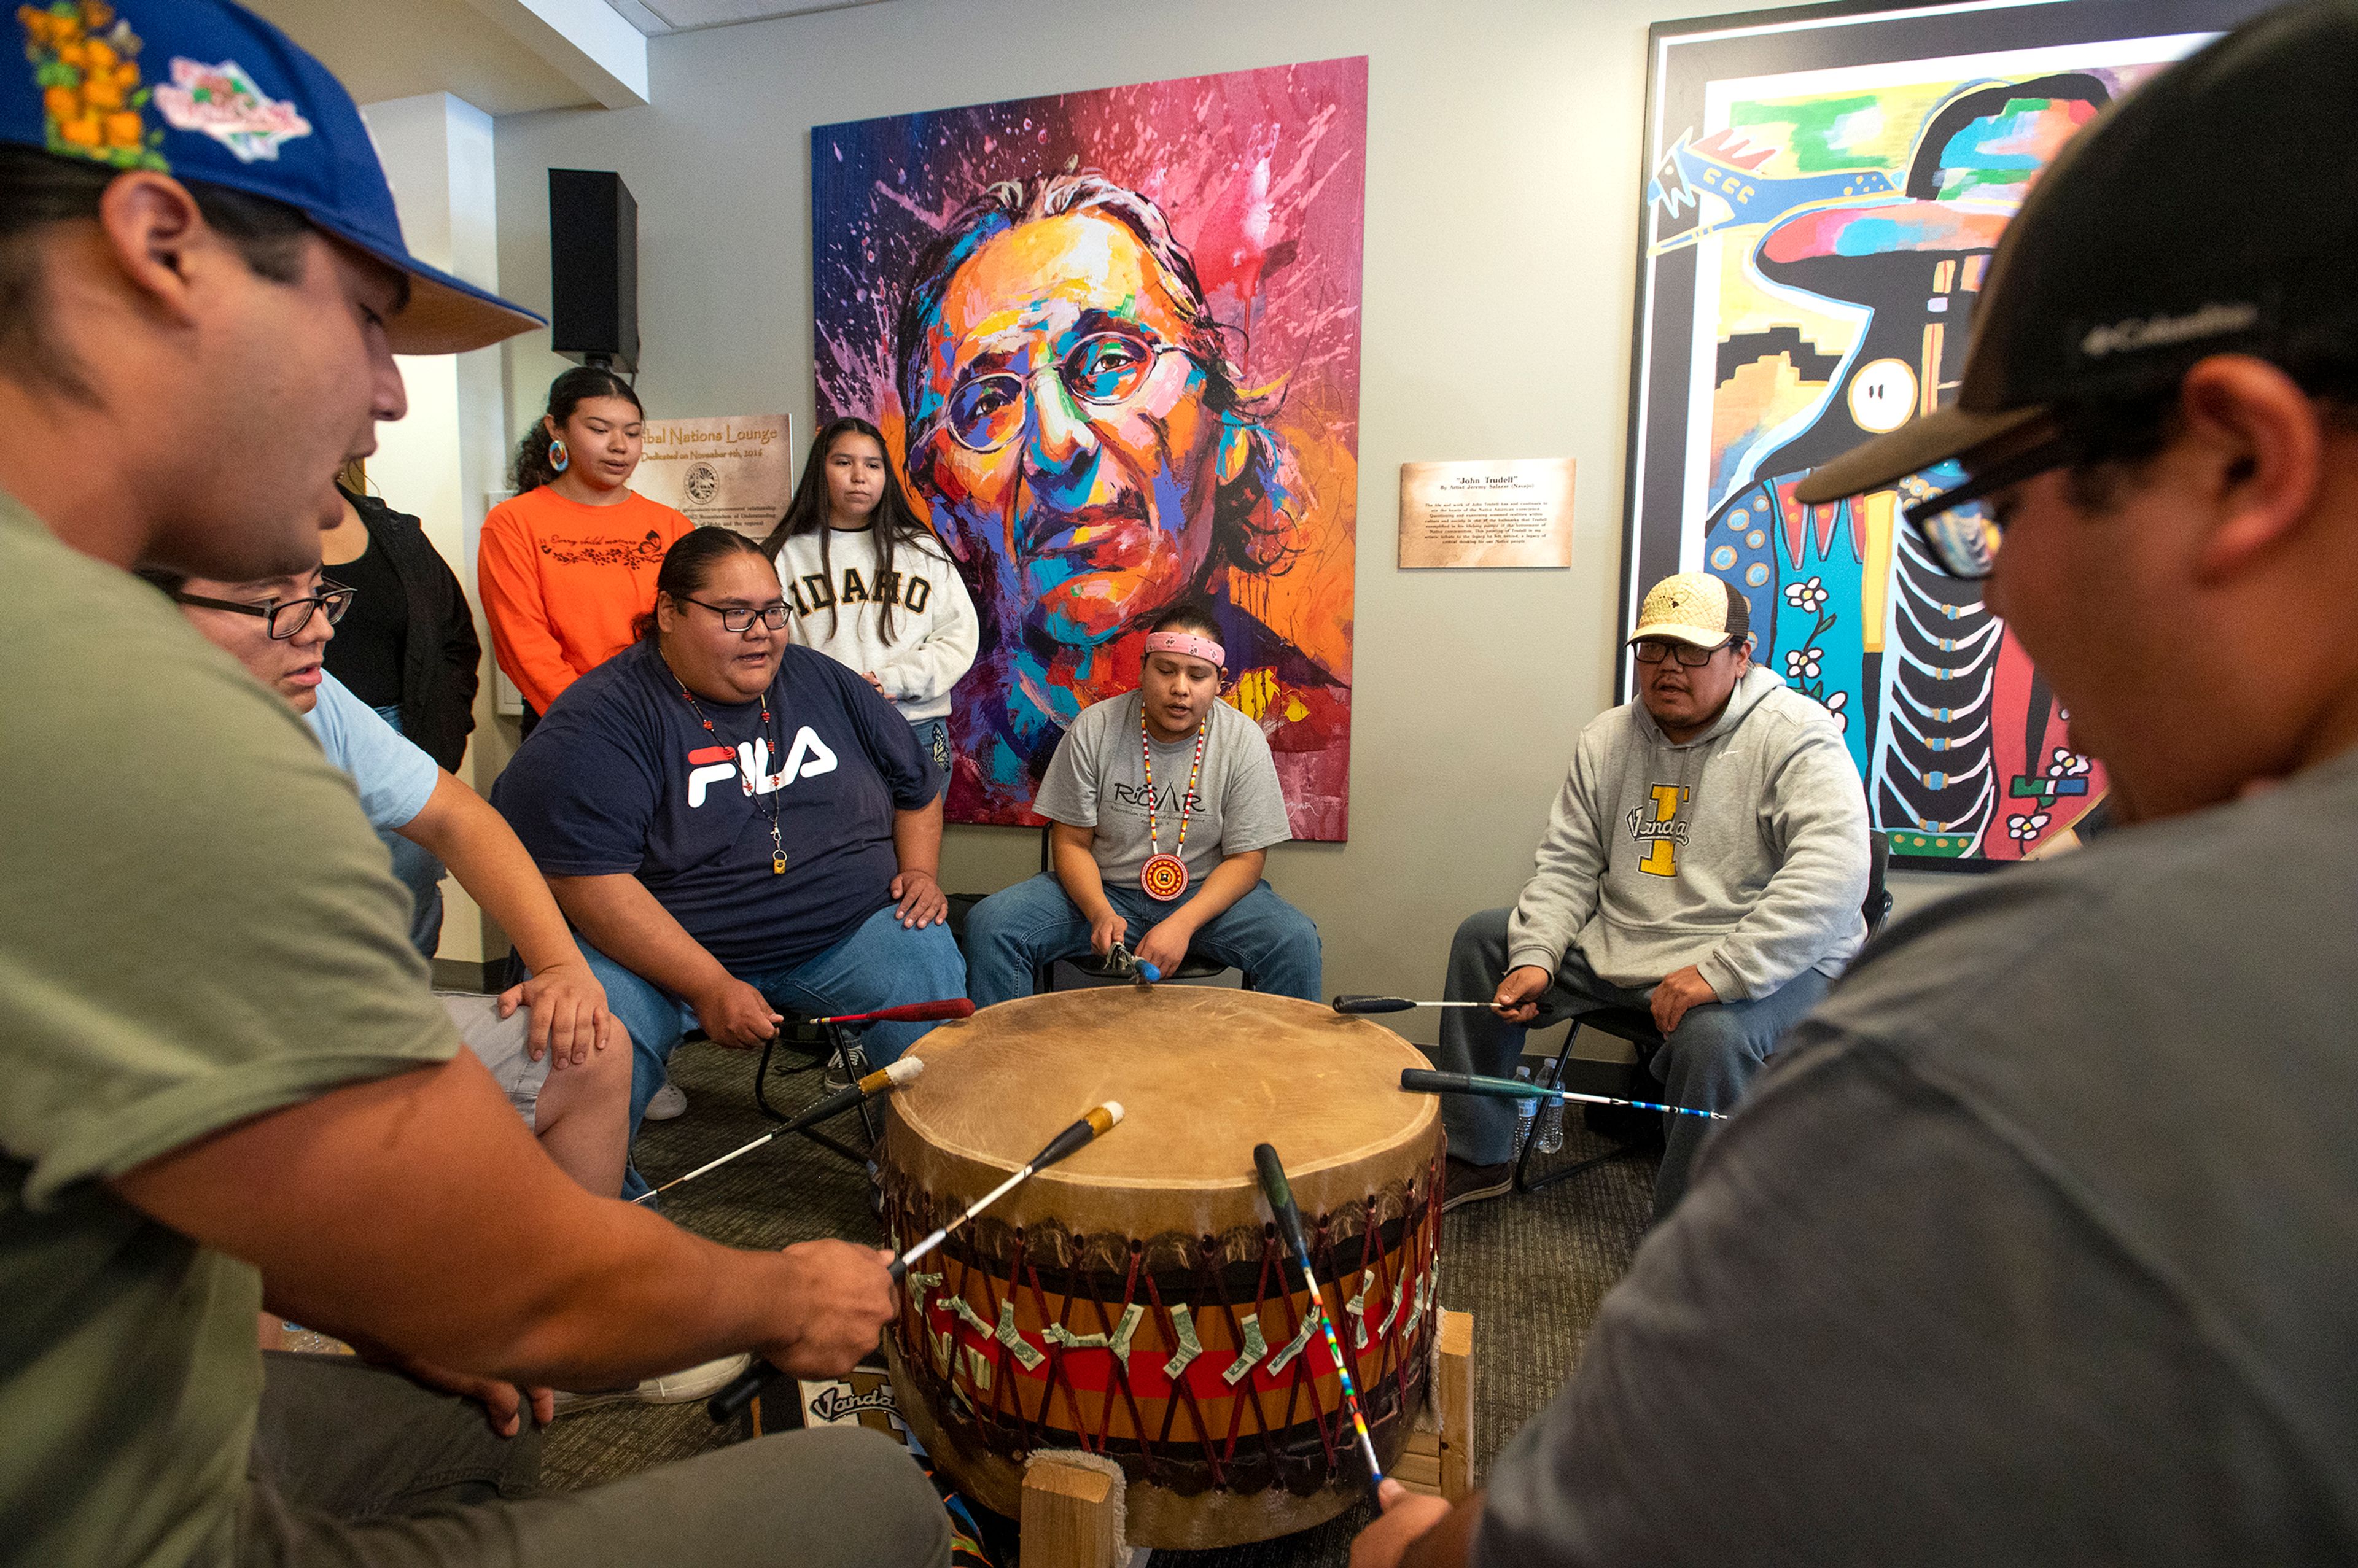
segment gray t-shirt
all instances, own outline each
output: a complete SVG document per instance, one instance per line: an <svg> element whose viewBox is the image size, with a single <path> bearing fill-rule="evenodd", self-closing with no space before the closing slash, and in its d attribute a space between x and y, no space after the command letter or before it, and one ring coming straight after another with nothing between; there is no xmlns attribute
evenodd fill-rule
<svg viewBox="0 0 2358 1568"><path fill-rule="evenodd" d="M1135 690L1083 709L1059 744L1035 798L1034 809L1057 823L1095 829L1092 852L1106 884L1133 888L1152 852L1150 837L1158 837L1162 852L1177 853L1182 804L1193 763L1195 735L1172 744L1152 744L1152 791L1158 834L1150 836L1150 812L1141 745L1141 697ZM1226 857L1266 848L1290 839L1286 809L1269 745L1256 722L1221 700L1211 705L1200 780L1187 808L1184 860L1194 887Z"/></svg>
<svg viewBox="0 0 2358 1568"><path fill-rule="evenodd" d="M2006 871L1887 928L1780 1052L1740 1113L1704 1147L1692 1191L1606 1301L1574 1379L1495 1465L1474 1556L1482 1564L1725 1563L2304 1563L2358 1560L2358 755L2344 755L2255 799L2120 832L2061 859Z"/></svg>

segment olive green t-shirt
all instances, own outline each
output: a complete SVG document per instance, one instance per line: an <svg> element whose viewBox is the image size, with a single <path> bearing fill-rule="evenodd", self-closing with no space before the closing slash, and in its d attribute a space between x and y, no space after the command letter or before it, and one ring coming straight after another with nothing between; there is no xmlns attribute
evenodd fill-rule
<svg viewBox="0 0 2358 1568"><path fill-rule="evenodd" d="M153 587L68 549L5 494L0 498L0 1558L36 1563L222 1563L231 1553L262 1379L254 1318L263 1292L256 1271L148 1219L113 1195L105 1182L181 1145L345 1084L450 1058L457 1044L406 936L407 902L354 796L293 710L200 636Z"/></svg>

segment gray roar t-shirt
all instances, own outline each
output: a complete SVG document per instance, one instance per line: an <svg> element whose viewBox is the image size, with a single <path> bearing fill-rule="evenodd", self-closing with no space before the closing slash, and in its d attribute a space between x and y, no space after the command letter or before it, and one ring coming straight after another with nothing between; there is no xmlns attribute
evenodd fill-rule
<svg viewBox="0 0 2358 1568"><path fill-rule="evenodd" d="M1141 697L1137 691L1092 705L1081 713L1062 740L1035 798L1034 810L1059 823L1095 829L1092 852L1106 884L1134 889L1151 854L1150 815L1141 744ZM1211 707L1200 780L1188 806L1184 860L1193 889L1227 856L1264 849L1291 838L1286 808L1268 742L1256 722L1221 700ZM1153 743L1152 787L1161 850L1178 853L1182 800L1194 760L1193 734L1174 744Z"/></svg>
<svg viewBox="0 0 2358 1568"><path fill-rule="evenodd" d="M1704 1146L1688 1197L1641 1246L1628 1278L1606 1298L1572 1381L1494 1464L1472 1561L1480 1568L1736 1563L2028 1565L2349 1563L2358 1559L2358 752L2249 800L2119 831L2067 856L2006 870L1887 927L1784 1044L1741 1108Z"/></svg>

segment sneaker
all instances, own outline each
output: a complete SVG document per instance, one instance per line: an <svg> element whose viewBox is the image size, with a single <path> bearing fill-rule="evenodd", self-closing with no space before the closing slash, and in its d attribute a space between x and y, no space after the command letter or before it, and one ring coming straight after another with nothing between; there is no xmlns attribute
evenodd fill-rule
<svg viewBox="0 0 2358 1568"><path fill-rule="evenodd" d="M579 1392L558 1390L554 1395L555 1411L558 1416L607 1404L632 1402L650 1404L674 1404L703 1400L725 1388L752 1364L751 1353L742 1353L648 1379L631 1387Z"/></svg>
<svg viewBox="0 0 2358 1568"><path fill-rule="evenodd" d="M831 1057L824 1079L824 1087L830 1089L847 1088L870 1073L871 1068L861 1046L853 1044L838 1057ZM849 1065L850 1076L846 1076L844 1071L846 1058Z"/></svg>
<svg viewBox="0 0 2358 1568"><path fill-rule="evenodd" d="M683 1091L667 1080L651 1098L644 1110L643 1119L646 1121L664 1121L676 1119L683 1115L687 1108L687 1100Z"/></svg>
<svg viewBox="0 0 2358 1568"><path fill-rule="evenodd" d="M1446 1182L1443 1211L1446 1213L1464 1205L1501 1195L1512 1188L1513 1168L1511 1162L1485 1165L1476 1165L1451 1154L1446 1160Z"/></svg>

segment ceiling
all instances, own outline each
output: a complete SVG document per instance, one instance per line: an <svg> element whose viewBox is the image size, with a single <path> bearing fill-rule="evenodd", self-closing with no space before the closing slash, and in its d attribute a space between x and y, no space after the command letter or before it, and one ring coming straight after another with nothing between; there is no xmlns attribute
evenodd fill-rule
<svg viewBox="0 0 2358 1568"><path fill-rule="evenodd" d="M493 115L595 103L584 90L466 0L243 0L328 65L359 103L366 103L445 91Z"/></svg>
<svg viewBox="0 0 2358 1568"><path fill-rule="evenodd" d="M243 0L327 64L362 104L445 91L495 116L548 109L597 106L591 94L468 0ZM604 0L631 27L649 37L876 3L881 0Z"/></svg>
<svg viewBox="0 0 2358 1568"><path fill-rule="evenodd" d="M878 3L882 0L607 0L615 9L648 37Z"/></svg>

